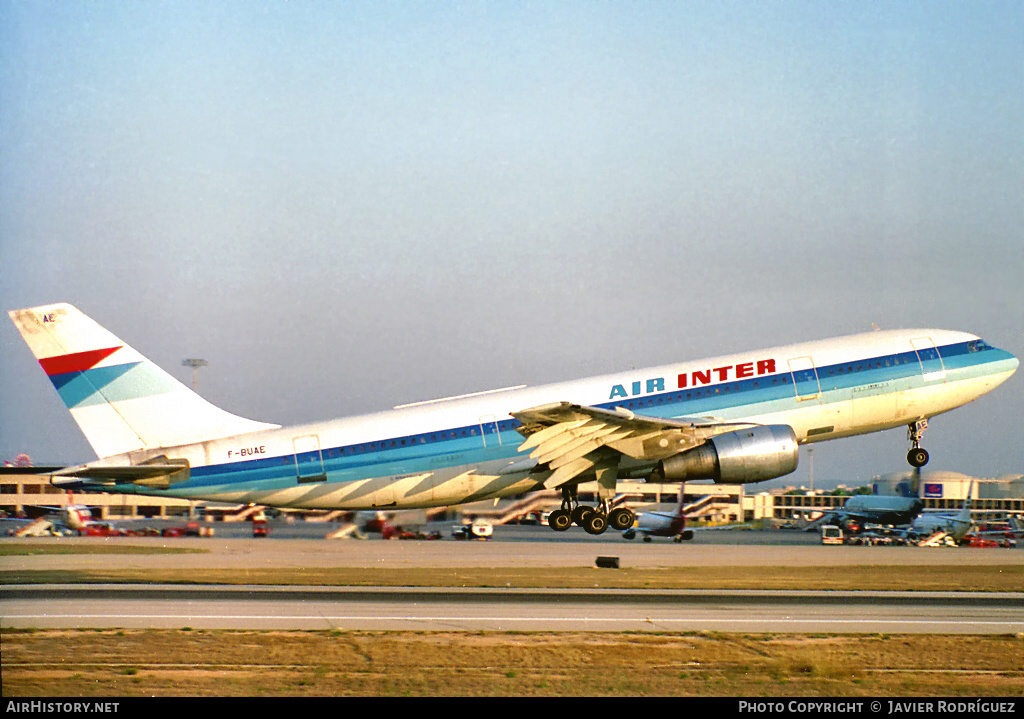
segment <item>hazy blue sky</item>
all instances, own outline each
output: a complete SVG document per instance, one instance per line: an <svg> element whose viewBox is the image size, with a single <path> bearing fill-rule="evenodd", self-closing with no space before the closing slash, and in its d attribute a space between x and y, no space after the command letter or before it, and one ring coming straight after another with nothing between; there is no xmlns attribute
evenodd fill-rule
<svg viewBox="0 0 1024 719"><path fill-rule="evenodd" d="M1019 2L204 2L0 1L0 308L7 310L58 301L72 302L181 379L191 379L182 357L204 357L200 392L235 414L287 424L372 411L415 400L523 383L539 383L883 327L937 327L967 330L1024 357L1024 13ZM92 452L7 318L0 323L0 458L25 450L40 463L92 460ZM987 476L1024 471L1024 372L973 405L934 420L925 440L935 467ZM815 445L815 478L854 482L905 468L905 432L897 431ZM806 481L806 461L790 480Z"/></svg>

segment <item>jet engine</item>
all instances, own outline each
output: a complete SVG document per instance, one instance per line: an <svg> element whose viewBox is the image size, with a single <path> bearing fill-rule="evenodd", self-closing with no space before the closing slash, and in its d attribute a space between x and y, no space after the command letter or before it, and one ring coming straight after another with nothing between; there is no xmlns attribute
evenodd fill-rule
<svg viewBox="0 0 1024 719"><path fill-rule="evenodd" d="M654 475L667 481L685 481L695 479L712 479L717 483L738 484L764 481L788 474L796 470L798 458L798 445L794 430L789 425L766 425L717 435L703 444L661 461Z"/></svg>

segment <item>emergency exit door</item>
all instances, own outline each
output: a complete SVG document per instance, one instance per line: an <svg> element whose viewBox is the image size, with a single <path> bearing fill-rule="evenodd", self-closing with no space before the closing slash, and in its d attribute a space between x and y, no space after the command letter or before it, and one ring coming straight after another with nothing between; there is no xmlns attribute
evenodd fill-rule
<svg viewBox="0 0 1024 719"><path fill-rule="evenodd" d="M326 480L326 474L324 468L322 454L318 435L308 435L294 438L293 443L294 455L297 478L299 483L322 481Z"/></svg>
<svg viewBox="0 0 1024 719"><path fill-rule="evenodd" d="M795 387L797 401L817 399L821 393L819 379L812 358L808 356L788 360L789 367Z"/></svg>

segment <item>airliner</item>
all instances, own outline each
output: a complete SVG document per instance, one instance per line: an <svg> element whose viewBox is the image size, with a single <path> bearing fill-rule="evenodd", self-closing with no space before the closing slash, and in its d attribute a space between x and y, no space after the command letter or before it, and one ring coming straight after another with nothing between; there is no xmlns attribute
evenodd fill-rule
<svg viewBox="0 0 1024 719"><path fill-rule="evenodd" d="M896 487L897 495L882 495L878 494L856 495L849 497L842 507L830 511L804 528L804 531L817 530L821 524L837 524L848 530L851 521L862 527L866 523L885 525L908 525L920 515L924 507L924 503L920 497L920 466L914 470L910 481L900 481Z"/></svg>
<svg viewBox="0 0 1024 719"><path fill-rule="evenodd" d="M639 534L644 542L650 542L652 537L668 537L677 543L693 539L694 531L686 528L686 516L684 511L685 493L681 486L677 507L671 512L652 511L644 512L637 516L635 524L622 533L623 539L632 540Z"/></svg>
<svg viewBox="0 0 1024 719"><path fill-rule="evenodd" d="M560 532L576 523L592 534L633 526L634 512L610 506L619 478L672 482L706 479L721 483L754 483L783 476L797 469L798 445L908 426L909 463L922 467L929 455L919 444L928 419L974 400L1008 379L1019 365L1015 356L965 332L931 329L878 331L630 371L556 384L512 387L399 406L390 411L288 428L238 417L208 402L76 308L64 303L12 311L10 316L100 459L77 466L37 468L55 487L295 508L370 510L435 507L507 497L542 488L561 491L561 507L549 516L549 526ZM581 506L576 488L585 481L598 485L596 507Z"/></svg>

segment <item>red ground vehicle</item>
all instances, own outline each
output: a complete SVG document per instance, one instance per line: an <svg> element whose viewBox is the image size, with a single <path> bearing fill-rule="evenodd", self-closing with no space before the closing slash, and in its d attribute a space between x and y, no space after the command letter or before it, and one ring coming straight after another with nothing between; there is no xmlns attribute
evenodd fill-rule
<svg viewBox="0 0 1024 719"><path fill-rule="evenodd" d="M1002 547L1006 548L1016 546L1016 542L1009 539L1002 539L1002 540L969 535L961 542L961 547L990 548Z"/></svg>
<svg viewBox="0 0 1024 719"><path fill-rule="evenodd" d="M90 524L78 530L79 536L117 537L132 536L132 534L125 530L116 528L108 524L97 523Z"/></svg>

